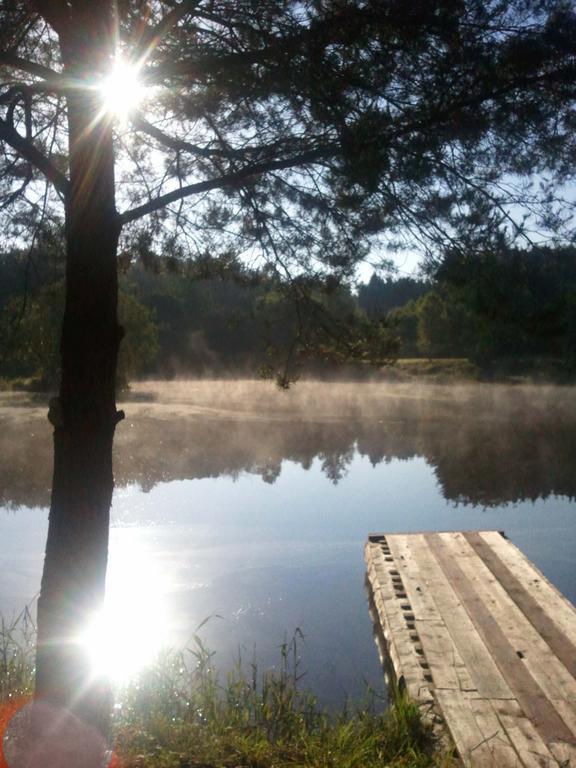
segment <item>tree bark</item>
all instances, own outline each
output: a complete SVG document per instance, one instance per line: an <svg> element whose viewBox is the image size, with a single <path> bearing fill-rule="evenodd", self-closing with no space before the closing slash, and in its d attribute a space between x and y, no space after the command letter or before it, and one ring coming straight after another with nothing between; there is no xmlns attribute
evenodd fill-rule
<svg viewBox="0 0 576 768"><path fill-rule="evenodd" d="M122 333L117 320L117 270L116 259L120 222L115 206L114 179L114 154L111 119L102 112L101 97L92 89L78 89L68 95L68 112L70 159L70 190L66 203L66 294L61 343L61 381L59 397L51 403L49 418L54 425L54 471L48 535L38 609L38 640L36 670L36 696L65 707L104 733L107 728L109 703L106 685L92 676L87 651L78 638L89 620L103 604L107 563L110 509L113 489L112 451L115 428L118 419L115 397L117 354ZM92 3L92 12L100 18L91 20L90 3L80 3L84 16L71 25L75 39L60 40L65 68L77 78L90 77L110 63L111 45L104 45L102 21L107 3Z"/></svg>

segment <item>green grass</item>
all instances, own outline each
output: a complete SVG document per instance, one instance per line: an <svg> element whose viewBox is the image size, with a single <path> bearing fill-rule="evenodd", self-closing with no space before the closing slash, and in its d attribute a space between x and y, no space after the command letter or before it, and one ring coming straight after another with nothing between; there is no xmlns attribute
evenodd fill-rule
<svg viewBox="0 0 576 768"><path fill-rule="evenodd" d="M386 710L369 691L364 704L354 709L348 707L331 717L318 707L313 696L301 689L300 635L298 631L291 641L281 645L279 662L275 670L260 672L255 660L247 663L239 658L232 672L223 679L215 667L213 655L196 635L192 648L182 652L167 652L127 687L118 692L113 722L115 750L124 768L294 768L422 768L451 765L450 757L437 754L431 731L424 723L415 705L400 697ZM33 627L28 613L9 625L3 622L0 643L0 703L31 691L33 675Z"/></svg>
<svg viewBox="0 0 576 768"><path fill-rule="evenodd" d="M0 703L4 703L12 698L18 698L32 694L34 684L34 661L36 628L29 609L25 608L21 613L11 621L7 621L4 617L0 616Z"/></svg>
<svg viewBox="0 0 576 768"><path fill-rule="evenodd" d="M421 378L439 383L451 383L465 381L475 381L479 378L480 372L478 368L466 358L400 358L391 369L398 377L408 380Z"/></svg>
<svg viewBox="0 0 576 768"><path fill-rule="evenodd" d="M143 768L181 768L185 766L248 766L255 768L302 766L313 768L358 768L368 766L417 768L441 764L434 757L434 743L415 706L402 699L384 712L376 711L374 699L368 697L365 705L353 711L345 710L332 718L318 708L313 697L300 689L298 635L281 647L278 669L260 674L256 662L246 665L240 661L225 680L221 680L213 664L214 659L197 638L188 660L184 654L169 654L125 691L123 704L116 717L117 751L129 764Z"/></svg>
<svg viewBox="0 0 576 768"><path fill-rule="evenodd" d="M30 392L43 391L40 387L38 380L30 377L29 378L17 377L10 378L0 377L0 391L23 391Z"/></svg>

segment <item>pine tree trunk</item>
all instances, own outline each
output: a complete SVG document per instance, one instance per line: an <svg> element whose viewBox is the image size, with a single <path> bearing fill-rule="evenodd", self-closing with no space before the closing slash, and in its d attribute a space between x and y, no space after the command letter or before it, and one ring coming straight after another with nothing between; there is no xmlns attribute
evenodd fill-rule
<svg viewBox="0 0 576 768"><path fill-rule="evenodd" d="M36 696L65 707L105 733L109 707L106 685L92 677L86 650L76 639L103 602L107 564L110 510L113 488L112 451L115 428L118 418L115 397L117 355L122 332L117 323L117 249L120 226L115 206L113 137L110 118L102 115L99 94L79 89L68 95L71 192L66 203L66 295L61 344L61 385L58 399L52 402L49 417L54 425L54 471L48 535L38 611L38 641L36 675ZM73 40L62 43L63 58L69 72L81 77L93 75L96 67L106 66L107 48L102 46L102 29L75 24L75 35L81 46ZM94 13L105 14L104 4L94 3Z"/></svg>

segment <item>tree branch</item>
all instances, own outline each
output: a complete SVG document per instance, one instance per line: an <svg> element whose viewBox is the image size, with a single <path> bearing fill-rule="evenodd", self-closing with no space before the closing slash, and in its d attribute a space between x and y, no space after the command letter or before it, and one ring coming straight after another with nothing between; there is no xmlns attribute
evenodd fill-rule
<svg viewBox="0 0 576 768"><path fill-rule="evenodd" d="M145 204L125 211L120 217L121 223L126 224L156 211L169 204L189 196L233 185L246 180L251 177L261 175L273 170L280 170L302 165L310 164L334 157L337 153L336 145L330 145L291 157L267 162L251 164L240 169L215 178L182 187L160 196Z"/></svg>
<svg viewBox="0 0 576 768"><path fill-rule="evenodd" d="M279 170L312 163L338 155L338 145L333 144L294 156L282 159L250 164L241 169L224 174L219 177L183 187L161 196L152 201L124 212L120 217L123 224L133 221L185 197L233 185L250 177L263 174L273 170ZM420 131L425 127L444 123L461 109L479 105L490 99L509 93L521 86L542 84L558 75L559 71L551 72L547 71L538 75L526 78L513 79L497 87L488 87L475 94L462 94L451 104L428 115L424 115L390 132L389 141L402 137L416 130ZM562 67L559 72L573 71L574 67L570 64L567 68Z"/></svg>
<svg viewBox="0 0 576 768"><path fill-rule="evenodd" d="M47 81L56 80L61 80L62 75L51 68L45 66L14 55L8 52L0 52L0 65L7 66L41 78Z"/></svg>
<svg viewBox="0 0 576 768"><path fill-rule="evenodd" d="M176 151L186 151L201 157L210 158L215 156L222 157L241 157L240 153L233 150L228 152L219 150L213 150L202 147L187 141L171 137L156 126L147 121L140 115L134 115L131 120L133 126L136 130L144 132L153 138L159 143L167 147Z"/></svg>
<svg viewBox="0 0 576 768"><path fill-rule="evenodd" d="M355 18L357 24L359 20L370 21L373 17L371 12L354 8L346 10L341 9L284 37L277 36L272 33L266 35L266 45L258 49L241 50L230 53L220 53L204 54L194 58L162 61L145 73L148 82L157 82L172 76L190 75L199 71L205 72L217 67L230 68L268 62L271 59L277 61L282 51L289 60L295 51L306 45L312 39L330 32L338 38L342 36L342 30L345 30L349 18ZM207 12L201 12L200 16L211 24L227 26L225 17ZM250 25L245 25L246 31L251 31ZM258 31L263 34L262 28Z"/></svg>
<svg viewBox="0 0 576 768"><path fill-rule="evenodd" d="M23 137L12 127L4 120L0 119L0 140L4 141L8 144L26 160L43 173L46 178L50 181L58 192L63 196L67 195L69 187L68 179L50 162L51 161L31 143Z"/></svg>
<svg viewBox="0 0 576 768"><path fill-rule="evenodd" d="M140 49L144 49L144 58L147 58L162 39L186 15L194 12L200 0L183 0L163 17L155 28L147 29L138 45Z"/></svg>
<svg viewBox="0 0 576 768"><path fill-rule="evenodd" d="M256 146L248 145L242 148L234 148L230 147L214 149L203 147L181 139L170 136L137 113L131 120L134 129L145 133L167 148L177 151L185 152L209 159L217 158L235 160L255 161L257 155L262 162L267 156L269 160L272 155L276 155L280 152L298 151L298 140L294 139L291 143L289 139ZM321 137L311 137L306 140L309 147L313 142L314 138L319 139ZM223 144L221 138L219 144Z"/></svg>

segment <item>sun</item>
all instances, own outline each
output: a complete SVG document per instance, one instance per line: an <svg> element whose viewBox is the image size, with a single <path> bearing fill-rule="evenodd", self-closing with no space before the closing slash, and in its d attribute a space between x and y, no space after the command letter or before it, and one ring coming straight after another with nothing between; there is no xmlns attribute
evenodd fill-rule
<svg viewBox="0 0 576 768"><path fill-rule="evenodd" d="M153 566L149 551L130 545L125 541L120 551L112 551L107 582L106 599L103 609L93 616L76 639L84 648L90 661L93 674L105 676L114 683L122 684L127 682L143 668L154 662L160 652L172 645L171 616L167 606L171 585L165 576Z"/></svg>
<svg viewBox="0 0 576 768"><path fill-rule="evenodd" d="M145 89L140 76L140 66L129 63L121 58L117 58L114 62L112 69L99 86L103 101L103 107L106 113L122 121L126 121L129 116L141 103L145 94Z"/></svg>

